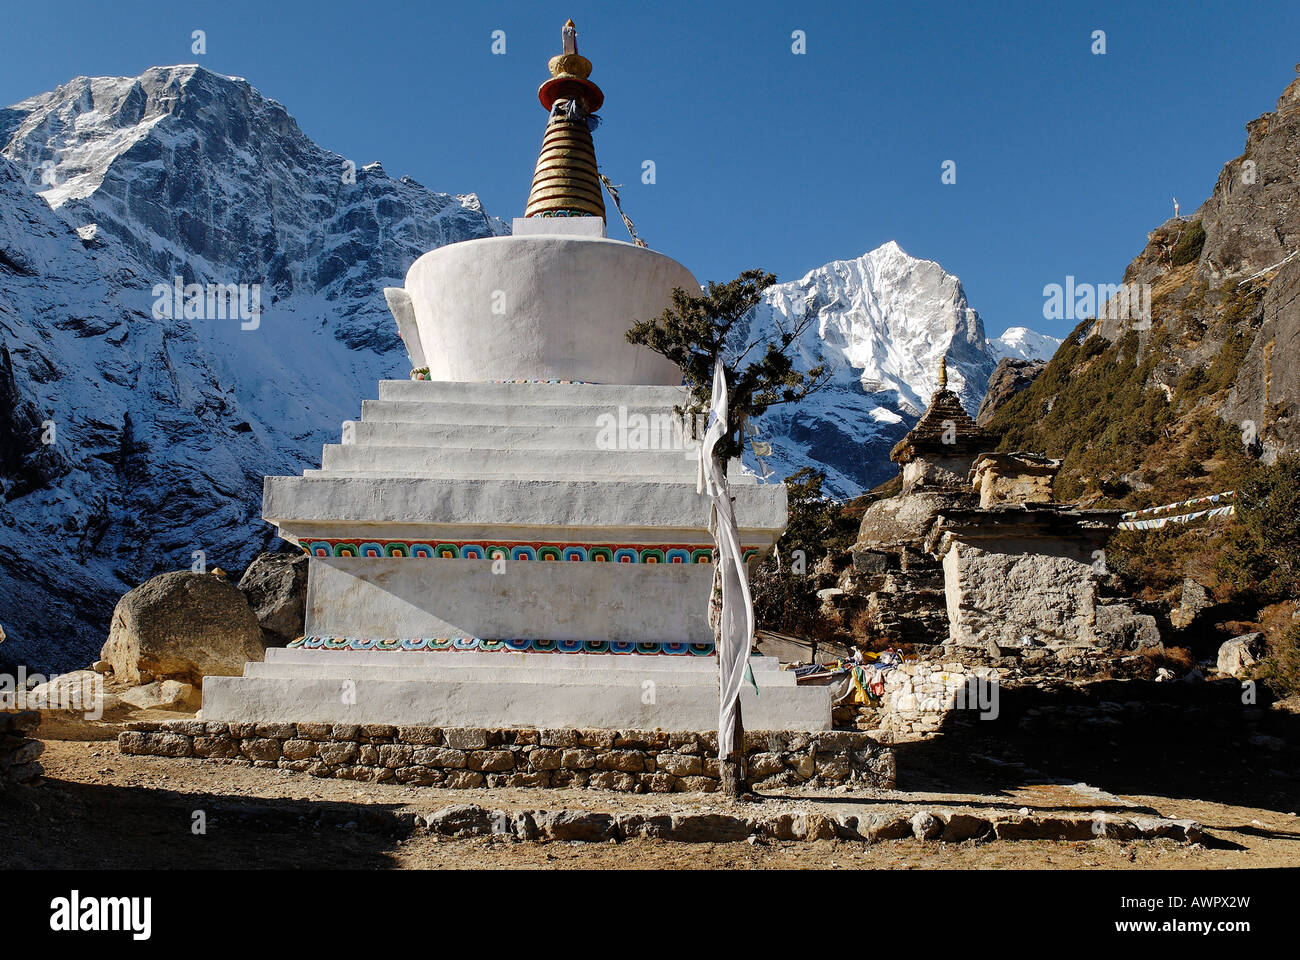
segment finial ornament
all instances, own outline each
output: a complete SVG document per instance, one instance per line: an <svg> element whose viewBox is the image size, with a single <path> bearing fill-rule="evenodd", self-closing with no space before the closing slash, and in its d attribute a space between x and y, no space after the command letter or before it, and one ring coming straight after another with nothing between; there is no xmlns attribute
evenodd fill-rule
<svg viewBox="0 0 1300 960"><path fill-rule="evenodd" d="M946 355L941 356L938 377L938 385L940 390L947 390L947 378Z"/></svg>
<svg viewBox="0 0 1300 960"><path fill-rule="evenodd" d="M591 134L599 122L595 112L603 105L604 93L589 79L592 63L577 52L576 27L570 18L562 29L562 53L550 59L548 66L551 76L538 89L539 100L550 115L524 216L605 216L605 209Z"/></svg>

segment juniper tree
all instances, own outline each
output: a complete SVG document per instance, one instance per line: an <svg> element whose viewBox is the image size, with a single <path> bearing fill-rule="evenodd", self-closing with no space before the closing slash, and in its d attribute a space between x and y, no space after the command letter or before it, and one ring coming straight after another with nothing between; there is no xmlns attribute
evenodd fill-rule
<svg viewBox="0 0 1300 960"><path fill-rule="evenodd" d="M703 294L674 288L670 307L656 318L636 323L626 334L631 343L645 346L673 362L681 371L691 398L682 413L699 413L708 410L716 362L722 360L728 395L728 428L714 448L714 467L724 476L727 461L743 454L744 425L778 404L796 403L824 385L830 376L820 362L807 371L796 370L790 353L800 337L817 318L811 309L785 323L776 314L776 333L753 332L746 320L776 279L775 275L751 268L727 283L710 282ZM744 729L737 703L733 753L720 759L724 792L733 799L748 792L744 768ZM715 642L720 640L721 620L715 626Z"/></svg>

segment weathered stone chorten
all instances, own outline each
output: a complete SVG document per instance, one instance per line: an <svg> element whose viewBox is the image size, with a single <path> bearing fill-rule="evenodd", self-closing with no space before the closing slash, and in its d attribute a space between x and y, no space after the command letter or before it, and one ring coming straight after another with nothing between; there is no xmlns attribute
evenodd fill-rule
<svg viewBox="0 0 1300 960"><path fill-rule="evenodd" d="M891 451L890 458L902 466L904 492L910 493L920 487L964 488L975 455L987 449L992 441L966 412L957 394L947 388L946 356L940 359L938 388L932 397L929 405L916 425Z"/></svg>
<svg viewBox="0 0 1300 960"><path fill-rule="evenodd" d="M1119 511L1087 510L1052 501L1052 481L1061 462L1027 452L990 453L997 440L975 425L946 384L946 365L941 361L938 389L916 427L890 452L903 471L901 493L871 504L865 512L853 554L851 584L880 634L897 641L942 645L952 650L996 657L1041 646L1059 650L1134 649L1160 645L1154 619L1105 594L1104 546L1119 519Z"/></svg>
<svg viewBox="0 0 1300 960"><path fill-rule="evenodd" d="M696 492L697 455L673 411L688 399L676 366L624 337L633 322L656 316L670 304L673 288L699 289L687 268L658 252L607 238L587 120L602 101L570 25L539 96L551 113L526 217L514 220L513 235L454 243L426 253L410 267L403 287L384 290L412 362L412 379L383 381L358 420L344 423L341 442L324 447L321 468L265 480L263 517L310 555L305 638L248 665L242 678L205 678L205 720L452 725L457 726L708 730L717 725L718 680L708 608L713 569L708 498ZM830 729L828 689L801 687L770 658L751 659L760 697L748 686L742 695L746 721L757 729ZM742 544L751 557L771 548L786 524L785 487L759 484L733 463L730 473Z"/></svg>

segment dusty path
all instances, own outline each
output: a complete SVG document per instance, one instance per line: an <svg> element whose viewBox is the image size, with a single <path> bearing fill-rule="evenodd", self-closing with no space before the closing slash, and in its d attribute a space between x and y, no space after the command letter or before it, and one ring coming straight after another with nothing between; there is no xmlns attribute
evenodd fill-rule
<svg viewBox="0 0 1300 960"><path fill-rule="evenodd" d="M1162 796L1118 796L1083 785L1027 784L958 794L925 787L919 770L910 793L789 793L768 803L826 813L849 811L859 814L930 809L1126 810L1201 821L1211 839L1204 846L1162 841L1032 841L950 844L893 841L872 845L854 841L688 844L642 839L615 844L525 843L493 838L455 840L410 833L397 825L397 817L464 802L499 808L571 808L605 812L724 809L724 802L707 795L631 795L588 790L444 790L318 779L284 771L118 754L112 742L49 741L43 758L47 779L41 786L0 792L0 867L205 867L518 868L960 868L1248 868L1300 866L1300 820L1288 811ZM207 820L205 834L193 833L196 810Z"/></svg>

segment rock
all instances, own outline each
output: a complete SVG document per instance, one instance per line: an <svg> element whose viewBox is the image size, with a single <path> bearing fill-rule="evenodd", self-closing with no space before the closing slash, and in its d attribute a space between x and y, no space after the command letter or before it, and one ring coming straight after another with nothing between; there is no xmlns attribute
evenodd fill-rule
<svg viewBox="0 0 1300 960"><path fill-rule="evenodd" d="M998 840L1090 840L1097 836L1092 818L1055 816L1020 816L1016 817L1001 817L991 821Z"/></svg>
<svg viewBox="0 0 1300 960"><path fill-rule="evenodd" d="M542 836L555 840L568 841L601 842L614 836L617 831L617 823L614 817L608 814L594 813L584 811L566 810L564 811L536 811L533 815L539 831Z"/></svg>
<svg viewBox="0 0 1300 960"><path fill-rule="evenodd" d="M120 695L121 700L139 709L172 709L197 710L201 703L201 696L192 684L171 680L165 680L130 688Z"/></svg>
<svg viewBox="0 0 1300 960"><path fill-rule="evenodd" d="M266 646L283 646L303 635L306 600L308 557L300 553L263 553L252 562L239 581L238 588L245 596L262 629Z"/></svg>
<svg viewBox="0 0 1300 960"><path fill-rule="evenodd" d="M945 825L938 817L927 811L918 811L911 819L911 825L914 836L921 840L930 840L938 838L944 830Z"/></svg>
<svg viewBox="0 0 1300 960"><path fill-rule="evenodd" d="M27 693L26 705L32 709L41 711L43 716L64 719L78 718L86 720L100 720L115 721L120 719L131 709L118 697L105 691L102 676L94 671L84 670L63 674L37 686Z"/></svg>
<svg viewBox="0 0 1300 960"><path fill-rule="evenodd" d="M112 673L112 665L108 661L100 659L102 660L96 660L92 665L91 669L96 672L105 675Z"/></svg>
<svg viewBox="0 0 1300 960"><path fill-rule="evenodd" d="M671 818L671 827L667 837L682 842L732 842L746 839L752 831L749 823L746 819L722 814L673 814Z"/></svg>
<svg viewBox="0 0 1300 960"><path fill-rule="evenodd" d="M676 776L690 776L700 774L702 769L701 758L697 756L685 756L661 753L656 759L656 771Z"/></svg>
<svg viewBox="0 0 1300 960"><path fill-rule="evenodd" d="M1097 604L1096 611L1095 632L1100 642L1112 648L1132 651L1164 649L1156 620L1153 616L1136 612L1131 605L1119 603Z"/></svg>
<svg viewBox="0 0 1300 960"><path fill-rule="evenodd" d="M1239 678L1248 676L1250 669L1257 664L1264 651L1264 635L1258 632L1237 636L1227 641L1220 646L1217 659L1217 669L1219 673Z"/></svg>
<svg viewBox="0 0 1300 960"><path fill-rule="evenodd" d="M425 825L431 832L449 836L463 836L484 835L492 832L492 813L480 806L471 804L464 804L444 808L423 817Z"/></svg>
<svg viewBox="0 0 1300 960"><path fill-rule="evenodd" d="M985 395L979 406L976 418L977 425L982 427L987 425L998 409L1016 394L1028 387L1047 366L1046 362L1004 356L998 363L989 380Z"/></svg>
<svg viewBox="0 0 1300 960"><path fill-rule="evenodd" d="M992 832L992 825L987 818L961 813L946 813L940 815L944 825L941 839L947 842L959 842L984 836Z"/></svg>
<svg viewBox="0 0 1300 960"><path fill-rule="evenodd" d="M1212 605L1212 601L1205 587L1191 578L1184 578L1179 607L1171 613L1170 620L1174 627L1181 629L1190 626L1202 612Z"/></svg>
<svg viewBox="0 0 1300 960"><path fill-rule="evenodd" d="M245 661L263 659L264 651L261 628L241 591L223 579L205 574L176 572L158 575L123 596L114 611L108 640L100 656L111 664L116 678L139 683L146 673L158 678L178 679L201 687L203 675L241 675Z"/></svg>

